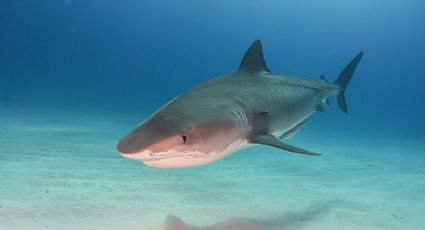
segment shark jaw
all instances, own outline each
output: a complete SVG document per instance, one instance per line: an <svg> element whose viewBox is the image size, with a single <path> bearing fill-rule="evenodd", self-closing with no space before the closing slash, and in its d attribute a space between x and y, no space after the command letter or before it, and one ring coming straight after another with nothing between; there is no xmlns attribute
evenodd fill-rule
<svg viewBox="0 0 425 230"><path fill-rule="evenodd" d="M146 165L151 167L158 168L186 168L200 166L208 164L221 159L231 154L232 153L242 149L248 147L249 145L246 140L241 140L233 143L224 150L220 152L218 151L207 152L193 151L186 151L182 152L174 150L169 150L165 152L153 152L149 150L143 150L137 153L127 154L121 153L122 156L126 158L141 161Z"/></svg>

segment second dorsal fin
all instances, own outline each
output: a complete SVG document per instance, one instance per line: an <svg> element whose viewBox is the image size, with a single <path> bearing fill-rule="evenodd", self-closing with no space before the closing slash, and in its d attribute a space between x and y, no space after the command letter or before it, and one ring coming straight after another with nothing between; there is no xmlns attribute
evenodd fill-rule
<svg viewBox="0 0 425 230"><path fill-rule="evenodd" d="M321 75L320 78L320 80L324 83L328 83L328 82L324 76L325 75Z"/></svg>
<svg viewBox="0 0 425 230"><path fill-rule="evenodd" d="M245 54L241 63L239 67L238 71L241 71L250 73L261 72L261 71L270 72L266 64L263 56L262 47L260 40L256 40L250 47Z"/></svg>

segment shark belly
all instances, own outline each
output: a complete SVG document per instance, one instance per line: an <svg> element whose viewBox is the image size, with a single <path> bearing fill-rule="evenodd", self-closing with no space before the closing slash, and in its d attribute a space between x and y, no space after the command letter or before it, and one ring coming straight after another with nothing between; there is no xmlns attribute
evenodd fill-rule
<svg viewBox="0 0 425 230"><path fill-rule="evenodd" d="M263 106L262 110L270 111L270 122L268 125L268 133L275 135L280 135L291 129L298 124L313 114L316 110L318 103L320 103L320 96L314 90L302 88L287 87L279 88L279 93L273 92L276 94L278 94L277 99L269 96L272 100L266 101L268 99L263 99L267 102L263 103L269 107Z"/></svg>
<svg viewBox="0 0 425 230"><path fill-rule="evenodd" d="M312 115L315 111L315 106L311 104L307 104L299 108L296 112L288 113L283 114L281 117L276 118L276 122L275 120L271 128L271 134L276 135L274 136L279 136L296 126L298 124L306 119Z"/></svg>

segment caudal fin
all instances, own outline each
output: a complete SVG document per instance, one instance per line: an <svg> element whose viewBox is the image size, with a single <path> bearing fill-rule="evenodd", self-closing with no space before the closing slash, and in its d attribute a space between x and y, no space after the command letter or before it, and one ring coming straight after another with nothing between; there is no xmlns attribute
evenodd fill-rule
<svg viewBox="0 0 425 230"><path fill-rule="evenodd" d="M339 92L336 96L337 102L340 108L343 112L347 113L347 106L345 97L344 93L347 86L350 81L355 70L357 66L363 55L363 52L358 53L354 58L345 68L339 75L337 79L335 80L334 84L336 84L340 87L340 91Z"/></svg>

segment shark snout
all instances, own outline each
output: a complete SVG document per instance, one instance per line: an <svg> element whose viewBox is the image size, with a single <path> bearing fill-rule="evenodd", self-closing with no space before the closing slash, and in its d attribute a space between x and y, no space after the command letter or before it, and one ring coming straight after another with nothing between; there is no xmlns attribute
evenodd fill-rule
<svg viewBox="0 0 425 230"><path fill-rule="evenodd" d="M128 139L124 138L117 144L116 148L117 150L123 157L136 160L143 160L141 161L147 160L151 160L151 152L143 149L144 148L139 148L135 147L132 144Z"/></svg>
<svg viewBox="0 0 425 230"><path fill-rule="evenodd" d="M116 147L117 151L121 153L122 154L135 154L140 152L143 148L142 143L142 139L134 132L132 132L130 133L120 140Z"/></svg>
<svg viewBox="0 0 425 230"><path fill-rule="evenodd" d="M123 140L122 140L117 144L116 149L117 151L122 154L131 154L136 152L134 150L129 148Z"/></svg>
<svg viewBox="0 0 425 230"><path fill-rule="evenodd" d="M153 146L157 145L161 146L161 144L150 136L136 129L128 134L117 143L116 149L123 157L136 160L146 161L151 160L155 160L158 149Z"/></svg>

